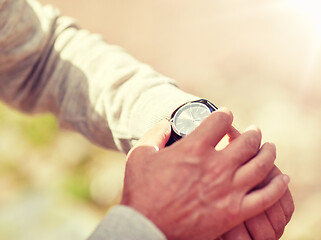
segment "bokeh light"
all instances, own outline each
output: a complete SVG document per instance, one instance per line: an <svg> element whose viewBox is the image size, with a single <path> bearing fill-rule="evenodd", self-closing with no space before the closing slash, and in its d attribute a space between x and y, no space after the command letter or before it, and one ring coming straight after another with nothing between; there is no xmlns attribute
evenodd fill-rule
<svg viewBox="0 0 321 240"><path fill-rule="evenodd" d="M315 31L317 40L320 41L321 39L321 2L318 0L288 0L285 2L289 5L288 6L293 8L297 11L304 15L305 18L309 21L310 21L310 25L314 30Z"/></svg>

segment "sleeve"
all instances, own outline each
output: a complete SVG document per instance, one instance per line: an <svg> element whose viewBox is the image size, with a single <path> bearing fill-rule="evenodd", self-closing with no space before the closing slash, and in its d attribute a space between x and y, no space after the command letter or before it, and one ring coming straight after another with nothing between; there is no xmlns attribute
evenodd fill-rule
<svg viewBox="0 0 321 240"><path fill-rule="evenodd" d="M50 112L58 117L61 127L80 132L92 142L103 147L120 150L127 152L132 146L146 131L163 118L169 118L174 109L186 102L197 98L178 89L174 81L157 73L150 67L136 60L119 47L105 43L100 36L79 28L74 20L60 15L59 11L50 6L43 6L34 0L0 0L0 100L13 107L25 112L32 113Z"/></svg>
<svg viewBox="0 0 321 240"><path fill-rule="evenodd" d="M125 206L119 205L111 209L92 234L88 240L141 240L145 239L152 240L166 240L165 236L152 222L139 213L133 209Z"/></svg>

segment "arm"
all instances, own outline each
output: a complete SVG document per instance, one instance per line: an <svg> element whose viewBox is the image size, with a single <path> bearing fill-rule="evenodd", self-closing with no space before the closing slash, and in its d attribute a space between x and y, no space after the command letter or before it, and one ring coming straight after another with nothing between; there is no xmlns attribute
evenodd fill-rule
<svg viewBox="0 0 321 240"><path fill-rule="evenodd" d="M112 208L101 222L97 228L89 238L88 240L103 240L107 239L118 240L137 239L160 240L166 240L166 238L160 230L150 221L148 219L132 208L120 205Z"/></svg>
<svg viewBox="0 0 321 240"><path fill-rule="evenodd" d="M0 0L0 99L10 105L25 112L34 113L49 111L57 116L62 127L80 132L92 142L101 146L121 150L127 152L136 140L161 119L168 117L175 108L188 101L194 100L197 98L178 89L173 81L157 73L153 69L130 56L119 47L106 44L100 36L88 32L79 28L73 19L61 16L57 10L49 6L44 7L34 0L25 1L19 0Z"/></svg>
<svg viewBox="0 0 321 240"><path fill-rule="evenodd" d="M157 74L154 70L131 57L118 47L106 44L98 35L94 35L80 29L72 19L60 16L58 11L50 7L43 7L34 0L27 1L17 0L0 0L0 99L20 110L33 113L50 111L59 118L61 126L70 129L80 132L93 142L104 147L117 148L126 152L141 135L162 118L169 117L173 110L183 103L197 99L193 96L185 93L176 88L172 80Z"/></svg>

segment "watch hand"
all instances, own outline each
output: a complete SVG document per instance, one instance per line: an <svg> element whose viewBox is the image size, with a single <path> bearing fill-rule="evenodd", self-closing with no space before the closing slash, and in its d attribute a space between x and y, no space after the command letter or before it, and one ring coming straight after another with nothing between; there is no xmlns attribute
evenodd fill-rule
<svg viewBox="0 0 321 240"><path fill-rule="evenodd" d="M192 113L191 108L189 110L192 121L194 119Z"/></svg>

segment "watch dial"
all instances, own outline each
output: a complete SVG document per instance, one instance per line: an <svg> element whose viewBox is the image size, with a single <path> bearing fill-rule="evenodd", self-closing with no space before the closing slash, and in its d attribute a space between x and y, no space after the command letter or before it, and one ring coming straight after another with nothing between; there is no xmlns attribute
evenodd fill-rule
<svg viewBox="0 0 321 240"><path fill-rule="evenodd" d="M192 132L195 128L199 126L202 121L211 114L210 110L206 105L202 103L193 102L185 105L180 108L175 114L173 118L172 123L173 129L178 135L183 136L187 135Z"/></svg>

